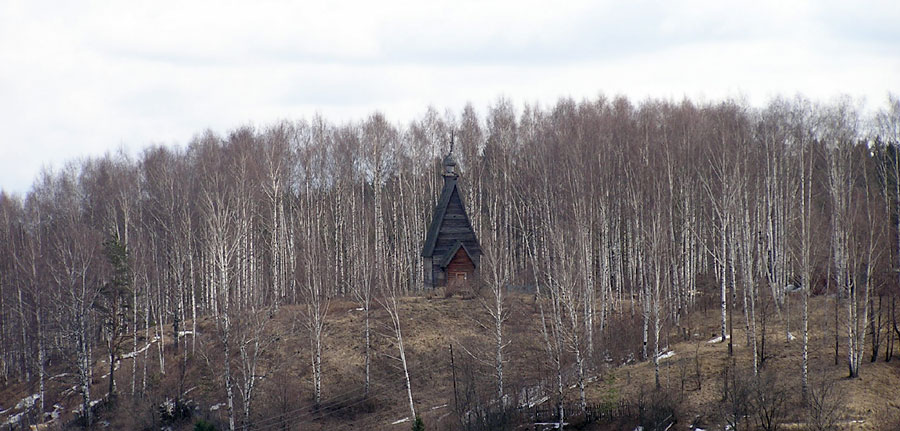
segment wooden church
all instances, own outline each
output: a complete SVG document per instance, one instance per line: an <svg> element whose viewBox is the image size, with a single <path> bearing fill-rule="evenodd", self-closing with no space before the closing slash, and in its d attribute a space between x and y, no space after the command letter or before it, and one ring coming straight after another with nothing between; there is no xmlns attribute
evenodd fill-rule
<svg viewBox="0 0 900 431"><path fill-rule="evenodd" d="M452 142L451 149L443 162L443 187L428 230L422 253L424 261L424 284L426 288L439 287L471 279L478 268L482 252L469 219L459 190L456 163L452 156Z"/></svg>

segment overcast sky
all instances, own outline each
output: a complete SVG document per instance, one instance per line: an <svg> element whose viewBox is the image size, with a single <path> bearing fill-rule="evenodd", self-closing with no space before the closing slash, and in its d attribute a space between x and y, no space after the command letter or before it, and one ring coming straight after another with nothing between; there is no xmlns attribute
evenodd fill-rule
<svg viewBox="0 0 900 431"><path fill-rule="evenodd" d="M900 94L900 2L794 1L661 1L575 2L535 1L253 1L53 2L0 0L0 190L25 193L42 166L59 167L67 160L124 148L133 153L150 144L183 145L206 127L221 133L244 124L263 126L282 119L297 120L318 113L335 122L362 119L377 109L398 124L421 116L429 105L458 112L468 100L481 112L501 95L520 105L526 102L546 106L563 96L579 99L622 94L637 102L648 97L711 101L734 96L759 107L773 96L800 93L822 102L844 93L863 100L869 110L883 106L888 91Z"/></svg>

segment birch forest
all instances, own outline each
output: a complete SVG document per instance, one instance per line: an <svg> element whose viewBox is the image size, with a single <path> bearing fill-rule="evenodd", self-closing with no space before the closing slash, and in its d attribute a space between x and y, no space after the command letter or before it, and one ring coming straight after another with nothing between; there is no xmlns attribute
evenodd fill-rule
<svg viewBox="0 0 900 431"><path fill-rule="evenodd" d="M30 388L38 418L52 412L50 381L62 380L79 401L79 424L93 426L96 398L142 398L162 375L182 380L181 394L202 383L221 388L226 429L274 429L271 419L253 414L272 401L259 401L266 359L285 335L271 332L271 316L284 308L296 312L290 330L304 337L297 349L312 377L298 404L326 405L335 393L322 356L331 349L330 326L335 301L352 302L365 317L365 326L355 329L365 378L357 392L370 394L386 382L371 370L388 361L398 372L407 428L423 410L416 399L414 358L403 342L418 329L403 319L403 300L428 294L423 285L422 246L442 184L442 163L452 141L465 207L483 250L478 291L491 348L483 357L487 365L485 406L517 396L512 294L524 297L537 309L533 337L541 347L548 391L558 421L588 411L592 378L603 364L646 362L656 371L650 387L661 387L661 358L671 337L692 331L685 318L700 309L715 314L717 344L752 351L748 375L762 375L772 346L787 343L798 361L796 393L810 405L819 399L809 361L810 330L830 331L829 351L851 379L866 375L868 362L891 360L899 334L896 305L900 289L900 99L892 96L871 111L849 98L820 102L800 97L776 98L759 108L740 101L644 100L600 97L590 100L561 99L553 106L518 105L501 98L489 107L466 106L460 113L429 108L410 123L394 124L379 112L359 121L336 124L323 117L236 128L225 134L203 131L182 146L149 146L135 156L116 151L43 171L25 195L0 193L0 385ZM222 363L209 383L190 382L190 362ZM375 336L392 339L390 355L370 356ZM467 354L454 344L455 361ZM197 329L206 320L214 330ZM134 365L116 369L127 358Z"/></svg>

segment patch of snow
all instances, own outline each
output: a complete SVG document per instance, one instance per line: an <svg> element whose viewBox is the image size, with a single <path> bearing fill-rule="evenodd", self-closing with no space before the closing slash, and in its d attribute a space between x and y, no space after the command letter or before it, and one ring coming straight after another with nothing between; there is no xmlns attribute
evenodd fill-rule
<svg viewBox="0 0 900 431"><path fill-rule="evenodd" d="M528 402L525 406L529 407L527 408L532 408L545 402L549 400L549 396L545 396L541 398L531 402Z"/></svg>
<svg viewBox="0 0 900 431"><path fill-rule="evenodd" d="M167 398L166 398L163 403L159 406L166 410L165 411L170 413L174 412L175 407L175 403L173 399Z"/></svg>
<svg viewBox="0 0 900 431"><path fill-rule="evenodd" d="M158 341L159 337L155 336L146 346L136 351L130 352L122 355L120 359L128 359L132 358L138 354L142 353L151 347L151 345L157 341Z"/></svg>
<svg viewBox="0 0 900 431"><path fill-rule="evenodd" d="M795 339L796 338L792 333L788 332L787 337L788 340L791 341Z"/></svg>
<svg viewBox="0 0 900 431"><path fill-rule="evenodd" d="M193 331L179 331L178 334L180 336L193 335Z"/></svg>
<svg viewBox="0 0 900 431"><path fill-rule="evenodd" d="M60 414L64 409L61 405L57 404L54 404L53 408L54 408L52 412L45 413L45 416L49 416L51 421L55 420L59 418Z"/></svg>
<svg viewBox="0 0 900 431"><path fill-rule="evenodd" d="M395 421L390 424L393 425L404 423L409 421L410 420L409 417L406 417Z"/></svg>
<svg viewBox="0 0 900 431"><path fill-rule="evenodd" d="M113 370L117 370L120 368L121 362L120 360L117 360L113 368L115 369ZM109 375L108 373L102 376L101 379L106 379Z"/></svg>
<svg viewBox="0 0 900 431"><path fill-rule="evenodd" d="M674 350L670 350L660 354L659 355L657 359L659 360L662 360L670 358L674 356L675 354Z"/></svg>
<svg viewBox="0 0 900 431"><path fill-rule="evenodd" d="M721 342L730 338L730 335L726 335L723 340L722 336L716 337L708 341L707 342L708 344L712 344L716 343Z"/></svg>
<svg viewBox="0 0 900 431"><path fill-rule="evenodd" d="M40 398L40 394L36 393L22 399L16 404L15 409L19 410L20 409L29 409L34 406L35 402Z"/></svg>
<svg viewBox="0 0 900 431"><path fill-rule="evenodd" d="M83 410L83 405L79 404L76 408L71 411L74 413L81 413ZM93 407L102 401L102 399L96 399L98 400L93 400L89 402L89 407Z"/></svg>
<svg viewBox="0 0 900 431"><path fill-rule="evenodd" d="M210 408L210 411L215 411L219 409L220 408L225 406L225 403L218 403L214 405L213 404Z"/></svg>
<svg viewBox="0 0 900 431"><path fill-rule="evenodd" d="M357 307L359 308L355 308L354 310L351 311L362 311L366 310L362 307Z"/></svg>
<svg viewBox="0 0 900 431"><path fill-rule="evenodd" d="M3 424L4 425L14 425L19 423L22 419L25 413L26 412L21 412L8 418Z"/></svg>

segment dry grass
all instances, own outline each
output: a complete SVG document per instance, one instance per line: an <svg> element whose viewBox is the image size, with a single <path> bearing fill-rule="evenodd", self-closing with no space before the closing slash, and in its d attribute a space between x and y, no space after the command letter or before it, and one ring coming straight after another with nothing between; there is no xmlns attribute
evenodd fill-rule
<svg viewBox="0 0 900 431"><path fill-rule="evenodd" d="M263 364L268 377L259 384L255 421L267 429L279 429L283 422L290 429L409 429L410 423L390 424L409 415L396 345L384 311L375 303L372 312L372 392L368 401L362 397L364 360L363 315L354 301L334 300L330 306L323 363L323 408L313 408L308 332L303 325L302 307L288 306L281 308L268 329L282 336ZM458 394L483 403L494 394L492 334L488 328L489 318L479 297L446 297L437 290L424 296L404 298L401 304L402 328L417 409L431 430L451 429L457 419L452 410L454 394L448 346L454 345ZM742 313L734 321L734 357L728 357L727 343L708 343L718 329L717 310L694 312L662 338L676 355L661 361L661 383L679 403L681 415L678 429L685 429L693 417L702 417L708 426L721 425L723 369L749 369L752 364L752 350L746 345ZM888 430L900 427L900 361L863 363L860 379L846 379L845 339L841 338L839 365L834 365L833 302L824 296L811 301L811 378L834 380L846 406L843 418L845 430ZM626 315L617 332L597 339L597 359L592 374L599 377L587 385L589 404L636 400L642 390L653 391L653 367L648 361L619 366L624 358L639 351L639 318ZM508 393L536 386L551 375L540 330L540 315L532 294L510 294L511 317L505 329L511 343L507 349L505 379ZM192 389L187 396L196 402L200 417L224 425L224 409L210 411L211 406L225 401L214 321L207 319L199 322L202 353L190 357L183 389ZM166 340L167 375L160 376L156 346L148 354L148 395L142 400L120 399L118 410L103 414L113 427L147 427L159 420L152 405L179 393L181 374L170 336ZM766 370L776 373L780 383L798 399L800 383L800 340L786 342L783 322L773 314L768 329ZM70 390L74 376L53 379L48 387L50 400L64 406L69 420L80 396ZM33 384L7 384L0 392L0 405L7 408L34 391ZM119 391L128 395L131 388L131 360L126 360L118 371ZM802 408L792 408L785 429L797 429L805 419ZM94 394L106 393L105 364L98 364ZM696 359L699 355L700 390L696 378ZM799 337L796 327L800 320L793 317L792 332ZM576 388L568 389L568 398L578 397ZM143 355L139 360L138 387L143 364ZM797 304L792 304L792 315L799 315ZM608 349L611 361L600 360ZM190 423L182 423L181 429L190 429Z"/></svg>
<svg viewBox="0 0 900 431"><path fill-rule="evenodd" d="M875 363L869 362L869 353L865 356L859 378L847 379L845 324L843 320L838 321L839 345L838 366L834 362L834 322L833 299L821 296L810 299L810 374L811 386L823 380L834 382L836 391L843 406L839 430L900 430L900 359L887 363L883 361L883 353ZM752 348L747 345L742 314L734 322L734 356L728 356L726 343L708 343L719 329L720 317L714 309L707 312L697 312L688 317L693 328L690 339L669 343L669 348L677 353L671 358L661 361L661 385L677 397L685 420L700 417L704 418L707 425L717 424L716 429L722 429L721 404L725 368L752 370ZM784 323L773 315L768 329L767 352L770 357L765 361L764 370L775 374L778 381L789 393L792 403L786 419L785 429L805 429L806 415L800 401L801 373L801 344L798 317L793 317L791 332L796 338L787 342ZM624 366L608 371L614 378L614 384L602 383L592 387L591 396L596 399L611 391L620 393L622 397L634 399L638 396L642 386L647 390L653 390L653 368L650 361ZM696 358L699 354L701 374L701 389L696 389ZM799 316L799 303L791 305L792 316ZM842 306L838 313L846 312ZM682 394L683 375L685 389ZM867 339L867 351L871 345Z"/></svg>

